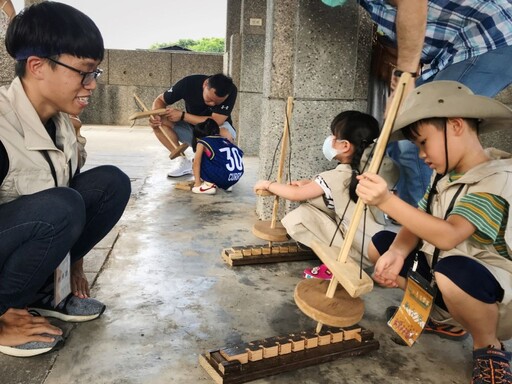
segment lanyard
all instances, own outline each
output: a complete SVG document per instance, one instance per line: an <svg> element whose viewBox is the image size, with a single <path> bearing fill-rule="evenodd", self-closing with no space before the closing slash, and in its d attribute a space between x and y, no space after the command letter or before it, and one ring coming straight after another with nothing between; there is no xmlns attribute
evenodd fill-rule
<svg viewBox="0 0 512 384"><path fill-rule="evenodd" d="M444 220L446 220L453 209L454 205L464 186L464 184L461 184L452 199L444 216ZM432 281L432 285L436 284L435 283L434 276L434 268L438 260L440 252L439 248L435 247L433 254L431 269ZM427 209L427 213L431 213L430 208L431 200L429 195L429 203ZM436 187L437 182L434 182L430 193L433 193L432 189ZM416 255L415 265L417 265L417 257Z"/></svg>

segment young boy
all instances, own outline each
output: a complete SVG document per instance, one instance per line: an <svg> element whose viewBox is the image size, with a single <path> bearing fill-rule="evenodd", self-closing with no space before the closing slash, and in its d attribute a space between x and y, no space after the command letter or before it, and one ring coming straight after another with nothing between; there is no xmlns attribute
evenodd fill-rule
<svg viewBox="0 0 512 384"><path fill-rule="evenodd" d="M242 150L225 138L221 136L219 127L215 120L209 118L193 127L193 135L192 146L195 152L193 167L193 172L195 180L194 186L192 192L198 194L215 194L218 186L219 187L230 192L232 186L239 181L244 172L244 168L242 159L243 155Z"/></svg>
<svg viewBox="0 0 512 384"><path fill-rule="evenodd" d="M472 383L512 383L512 376L509 363L512 353L505 351L501 341L512 337L512 222L510 205L512 201L512 159L510 154L494 149L483 149L478 134L512 127L512 111L504 105L490 98L475 95L464 85L451 81L435 81L416 88L407 98L396 121L392 139L406 138L418 145L420 156L436 175L418 208L414 208L389 192L383 179L376 175L367 173L359 176L358 196L367 204L376 206L403 225L398 235L382 232L375 235L369 249L369 257L375 261L374 281L384 286L405 288L406 276L418 248L418 271L429 280L434 276L438 291L431 323L464 328L473 338L473 370Z"/></svg>
<svg viewBox="0 0 512 384"><path fill-rule="evenodd" d="M16 77L9 86L0 88L0 352L15 356L32 356L50 351L62 343L62 330L51 325L45 317L56 317L64 321L80 322L98 318L106 308L104 304L90 297L89 285L83 269L83 258L113 227L122 215L130 196L130 179L114 166L100 166L80 173L76 132L68 115L79 115L88 104L101 71L98 67L104 55L103 39L100 32L92 20L80 11L62 3L46 1L28 7L14 17L8 28L5 40L7 51L16 61L15 67ZM71 293L60 302L54 302L54 271L65 259L69 261Z"/></svg>

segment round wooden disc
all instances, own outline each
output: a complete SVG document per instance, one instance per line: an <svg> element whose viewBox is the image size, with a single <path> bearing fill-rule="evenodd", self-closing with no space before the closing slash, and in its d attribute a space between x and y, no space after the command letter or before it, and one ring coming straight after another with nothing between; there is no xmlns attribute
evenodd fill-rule
<svg viewBox="0 0 512 384"><path fill-rule="evenodd" d="M171 151L170 158L170 159L174 159L179 156L188 148L188 144L184 143L182 143Z"/></svg>
<svg viewBox="0 0 512 384"><path fill-rule="evenodd" d="M263 189L259 189L254 193L259 196L273 196L275 195L271 192L267 190Z"/></svg>
<svg viewBox="0 0 512 384"><path fill-rule="evenodd" d="M278 221L276 223L275 228L271 228L271 221L259 221L253 226L252 233L257 237L264 240L271 241L279 242L283 242L288 240L287 232L283 225Z"/></svg>
<svg viewBox="0 0 512 384"><path fill-rule="evenodd" d="M326 297L326 293L329 285L329 281L315 278L302 280L295 288L294 296L295 302L301 311L309 317L323 324L335 327L343 327L355 324L362 319L364 312L364 302L359 298L352 298L341 285L338 285L333 298Z"/></svg>

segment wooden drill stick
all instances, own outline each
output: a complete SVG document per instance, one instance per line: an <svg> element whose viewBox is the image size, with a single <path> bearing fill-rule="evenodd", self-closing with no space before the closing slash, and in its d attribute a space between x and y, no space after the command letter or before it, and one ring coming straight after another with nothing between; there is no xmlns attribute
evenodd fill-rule
<svg viewBox="0 0 512 384"><path fill-rule="evenodd" d="M358 199L350 224L337 260L334 260L326 255L322 258L322 252L317 253L314 245L313 248L332 273L332 278L326 293L326 298L333 298L339 282L353 298L373 290L373 281L364 271L362 278L354 274L354 267L355 263L350 263L348 257L364 208L364 204L362 200ZM403 98L406 86L411 79L411 75L404 72L400 78L389 111L375 147L375 151L367 172L377 173L380 167L399 108ZM319 333L323 325L319 322L316 329ZM348 268L350 264L353 268Z"/></svg>
<svg viewBox="0 0 512 384"><path fill-rule="evenodd" d="M152 111L148 110L148 109L139 97L134 93L134 97L136 101L143 110L143 112L135 113L128 119L133 120L137 118L151 116L149 117L153 117L154 115L165 114L166 110L165 108ZM188 144L184 143L180 144L176 144L162 127L163 126L159 125L159 129L165 137L170 143L174 149L171 152L170 158L173 159L179 156L185 156L183 152L188 148Z"/></svg>
<svg viewBox="0 0 512 384"><path fill-rule="evenodd" d="M282 143L279 162L276 182L281 184L283 175L285 158L286 158L287 147L289 134L289 120L291 119L293 106L293 98L288 96L287 103L286 112L286 116L284 124L284 129L282 139ZM274 199L271 228L275 228L277 219L277 213L279 201L279 197L276 195Z"/></svg>
<svg viewBox="0 0 512 384"><path fill-rule="evenodd" d="M279 196L275 195L274 198L272 217L270 222L262 221L256 223L253 228L253 234L262 239L269 241L269 245L272 246L272 241L287 241L287 236L286 229L279 223L277 223L277 214L279 203ZM286 155L289 132L289 120L291 119L293 106L293 97L288 97L287 101L286 114L284 125L284 130L282 138L282 142L276 182L281 184ZM261 195L267 195L262 193L257 193Z"/></svg>

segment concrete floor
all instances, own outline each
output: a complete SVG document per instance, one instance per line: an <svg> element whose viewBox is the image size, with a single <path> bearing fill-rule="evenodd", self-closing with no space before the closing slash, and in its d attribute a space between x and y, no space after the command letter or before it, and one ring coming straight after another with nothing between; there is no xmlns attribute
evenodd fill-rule
<svg viewBox="0 0 512 384"><path fill-rule="evenodd" d="M165 149L159 145L148 128L86 126L81 130L88 141L88 167L106 163L120 166L132 179L133 195L126 212L117 226L86 258L86 269L93 286L93 295L108 306L101 319L77 325L59 323L66 331L66 345L60 351L28 359L0 356L0 383L46 384L91 383L214 383L198 363L198 355L214 348L315 328L316 323L301 313L293 302L293 291L304 269L317 262L295 262L230 268L220 258L221 249L234 245L264 244L250 233L257 219L254 212L256 197L251 191L257 176L258 158L245 158L246 173L230 194L220 191L214 196L199 196L173 188L176 181L165 177L170 165ZM391 340L392 332L385 324L384 313L386 307L399 302L401 295L395 290L377 289L364 296L366 310L361 325L373 331L381 346L379 350L361 357L347 358L254 381L255 384L270 383L469 383L471 367L471 341L455 342L444 340L432 335L424 335L413 348L398 346Z"/></svg>

